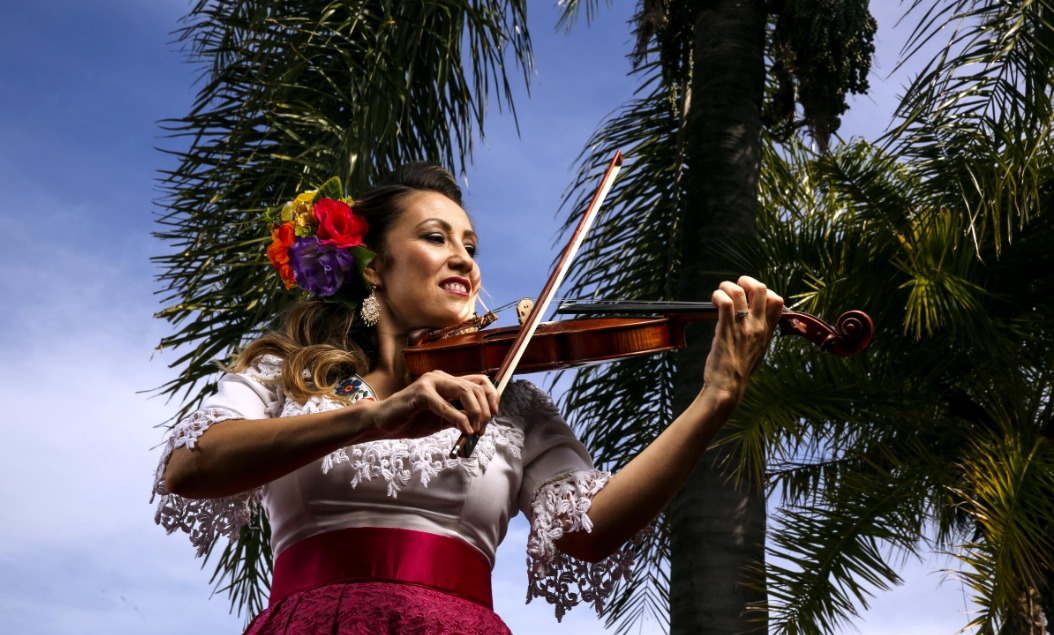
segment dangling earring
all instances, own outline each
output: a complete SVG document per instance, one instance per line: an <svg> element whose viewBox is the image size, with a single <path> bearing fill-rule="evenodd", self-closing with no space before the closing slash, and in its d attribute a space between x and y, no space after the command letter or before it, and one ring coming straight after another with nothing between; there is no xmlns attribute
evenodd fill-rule
<svg viewBox="0 0 1054 635"><path fill-rule="evenodd" d="M379 303L376 297L376 291L375 289L363 300L360 311L360 314L364 324L369 327L373 327L378 323L380 315Z"/></svg>

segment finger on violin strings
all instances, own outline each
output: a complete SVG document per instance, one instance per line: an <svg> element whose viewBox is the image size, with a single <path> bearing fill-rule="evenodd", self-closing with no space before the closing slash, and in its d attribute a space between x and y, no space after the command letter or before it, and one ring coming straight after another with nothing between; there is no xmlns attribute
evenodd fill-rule
<svg viewBox="0 0 1054 635"><path fill-rule="evenodd" d="M718 288L725 293L733 302L735 311L740 312L749 309L749 300L747 292L744 288L737 284L730 281L722 281Z"/></svg>
<svg viewBox="0 0 1054 635"><path fill-rule="evenodd" d="M768 290L765 284L749 276L742 276L738 279L737 284L745 293L747 305L742 308L749 311L752 316L759 319L764 319L767 308L767 300Z"/></svg>
<svg viewBox="0 0 1054 635"><path fill-rule="evenodd" d="M769 325L774 329L779 322L783 312L784 302L783 298L779 295L771 291L767 293L766 314L766 318Z"/></svg>
<svg viewBox="0 0 1054 635"><path fill-rule="evenodd" d="M765 319L770 325L777 323L782 312L783 302L782 297L768 289L765 284L749 276L740 276L738 283L746 292L750 300L751 312L756 318Z"/></svg>
<svg viewBox="0 0 1054 635"><path fill-rule="evenodd" d="M719 323L730 323L736 318L736 305L733 299L722 287L713 292L711 300L713 305L718 309Z"/></svg>

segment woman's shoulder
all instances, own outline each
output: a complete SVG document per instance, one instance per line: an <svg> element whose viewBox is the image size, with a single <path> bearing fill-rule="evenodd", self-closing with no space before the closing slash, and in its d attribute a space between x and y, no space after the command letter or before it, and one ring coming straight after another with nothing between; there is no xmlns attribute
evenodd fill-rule
<svg viewBox="0 0 1054 635"><path fill-rule="evenodd" d="M263 354L251 360L247 366L239 370L228 373L230 375L236 375L253 379L264 382L274 382L280 377L284 359L272 354Z"/></svg>
<svg viewBox="0 0 1054 635"><path fill-rule="evenodd" d="M502 414L506 416L523 419L550 418L561 418L558 410L550 395L528 380L516 380L509 384L502 396L500 405Z"/></svg>

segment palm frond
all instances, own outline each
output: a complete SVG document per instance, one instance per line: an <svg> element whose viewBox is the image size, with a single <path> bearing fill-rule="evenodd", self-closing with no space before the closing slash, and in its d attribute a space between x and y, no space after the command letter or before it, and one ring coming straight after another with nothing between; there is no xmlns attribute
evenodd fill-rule
<svg viewBox="0 0 1054 635"><path fill-rule="evenodd" d="M853 472L851 482L844 479L837 505L827 504L779 510L779 526L773 530L765 572L768 583L770 624L776 633L800 634L824 634L835 633L868 607L868 600L876 590L885 590L901 581L883 553L887 544L910 550L915 531L906 530L918 524L908 513L915 505L904 503L918 491L909 474L896 478L890 474L876 473L867 478L860 470Z"/></svg>
<svg viewBox="0 0 1054 635"><path fill-rule="evenodd" d="M219 559L210 582L214 584L216 593L227 593L231 603L231 612L240 615L245 610L246 622L265 608L269 594L273 563L270 541L270 526L262 512L257 508L248 524L242 528L238 539L227 542ZM212 556L211 551L219 544L214 542L203 564Z"/></svg>
<svg viewBox="0 0 1054 635"><path fill-rule="evenodd" d="M837 556L806 545L806 553L774 551L775 567L765 571L775 625L784 632L818 632L816 623L847 623L863 610L871 593L896 583L890 559L909 557L927 543L948 551L976 533L976 519L966 504L949 501L948 489L963 483L959 462L966 456L973 433L987 434L1014 402L1046 403L1049 350L1048 327L1032 321L1035 301L1045 306L1046 296L1031 289L1050 284L1031 275L1007 277L1010 271L1033 271L1041 257L1038 246L1049 240L1048 215L1034 216L1019 239L995 256L991 237L977 250L965 247L947 209L931 203L939 198L936 186L924 187L912 163L860 142L819 158L792 144L766 155L759 215L760 239L757 253L740 253L739 267L753 267L789 295L793 305L820 315L850 307L866 309L875 318L877 330L873 347L858 359L842 360L819 355L792 340L778 341L755 376L733 423L739 463L756 463L768 447L769 482L785 503L770 534L774 544L796 545L799 536L841 531L833 519L856 519L861 511L846 505L880 496L885 481L862 478L871 473L902 481L909 472L916 491L902 497L890 535L860 534L880 538L869 553L851 539ZM902 327L916 322L910 288L928 275L954 276L970 287L968 301L953 294L927 308L935 317L913 337L902 337ZM838 577L847 565L818 577L804 564L854 556L853 574L870 586L857 588ZM1035 156L1037 174L1049 169L1041 155ZM1030 298L1026 305L1005 302L1007 297ZM876 557L879 544L889 557ZM962 485L963 496L975 487Z"/></svg>
<svg viewBox="0 0 1054 635"><path fill-rule="evenodd" d="M557 25L558 28L562 27L569 32L574 26L583 13L585 14L585 20L587 25L593 23L600 8L600 4L599 0L562 0L558 3L560 12ZM613 0L606 0L605 4L610 8L613 4Z"/></svg>
<svg viewBox="0 0 1054 635"><path fill-rule="evenodd" d="M932 4L916 0L910 10L922 13L905 48L908 58L936 42L940 33L950 33L939 54L928 63L909 86L897 112L902 124L887 138L902 153L917 157L922 181L942 189L936 178L947 178L953 165L977 177L958 181L959 190L944 188L952 204L964 203L972 239L979 244L991 232L997 253L1035 213L1040 175L1032 169L1034 156L1046 149L1051 133L1051 103L1054 79L1049 72L1054 60L1054 3L1044 0L1010 3L961 0Z"/></svg>
<svg viewBox="0 0 1054 635"><path fill-rule="evenodd" d="M177 35L192 60L202 66L202 85L190 114L164 122L179 166L163 173L159 238L171 244L172 251L153 260L161 267L162 309L157 315L179 329L162 340L158 349L179 348L185 352L170 364L181 372L158 391L163 395L182 398L181 416L199 403L188 394L206 395L215 366L260 330L294 298L274 285L263 251L267 233L257 220L263 210L338 175L353 193L360 190L399 163L425 158L463 169L482 124L491 92L512 109L507 57L520 64L526 83L532 64L523 0L423 2L337 0L291 3L280 0L202 0L194 6Z"/></svg>
<svg viewBox="0 0 1054 635"><path fill-rule="evenodd" d="M992 430L973 439L960 467L963 474L963 487L950 490L955 499L976 522L976 538L958 546L954 553L966 567L956 572L973 591L975 603L982 608L971 623L981 633L999 633L1003 624L1021 609L1022 599L1028 597L1034 589L1044 589L1050 571L1054 570L1054 501L1049 494L1054 488L1054 445L1050 439L1037 435L1035 427L1007 421L1003 428Z"/></svg>
<svg viewBox="0 0 1054 635"><path fill-rule="evenodd" d="M622 635L638 630L647 622L658 623L667 633L669 629L669 592L670 584L668 567L669 539L669 527L665 515L660 515L645 534L636 555L633 572L629 580L621 579L613 592L614 600L605 610L605 626L615 631L616 635Z"/></svg>

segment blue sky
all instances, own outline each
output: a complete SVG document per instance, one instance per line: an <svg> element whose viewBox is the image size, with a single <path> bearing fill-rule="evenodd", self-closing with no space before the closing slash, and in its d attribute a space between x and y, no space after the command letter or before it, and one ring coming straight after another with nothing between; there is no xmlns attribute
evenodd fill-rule
<svg viewBox="0 0 1054 635"><path fill-rule="evenodd" d="M226 598L210 596L209 578L184 536L166 536L154 523L148 497L162 434L157 428L176 407L146 393L172 377L170 353L156 354L153 348L170 327L151 316L160 308L151 257L169 249L153 237L157 173L172 161L155 148L171 147L156 122L186 113L193 98L195 74L172 43L171 33L190 6L188 0L13 0L0 7L0 181L8 199L3 208L4 248L0 250L0 294L5 322L0 330L0 383L5 407L0 459L0 609L6 632L24 634L240 633L241 618L229 616ZM482 242L481 264L490 294L500 303L539 291L554 253L561 194L571 178L574 160L601 119L633 94L625 56L632 42L627 22L634 4L624 2L602 13L590 29L580 24L568 38L555 30L556 9L532 2L531 28L538 60L530 98L519 92L520 136L509 117L493 108L487 134L463 183ZM906 587L878 598L859 625L859 633L954 633L966 622L963 589L934 572L949 563L935 560L905 567ZM588 609L579 606L558 626L549 607L537 602L523 607L525 524L517 518L499 554L494 586L498 609L516 633L603 633L600 623ZM880 23L879 54L870 96L856 100L842 132L873 138L884 128L903 78L889 78L903 34L890 31L898 9L885 2L872 9Z"/></svg>

